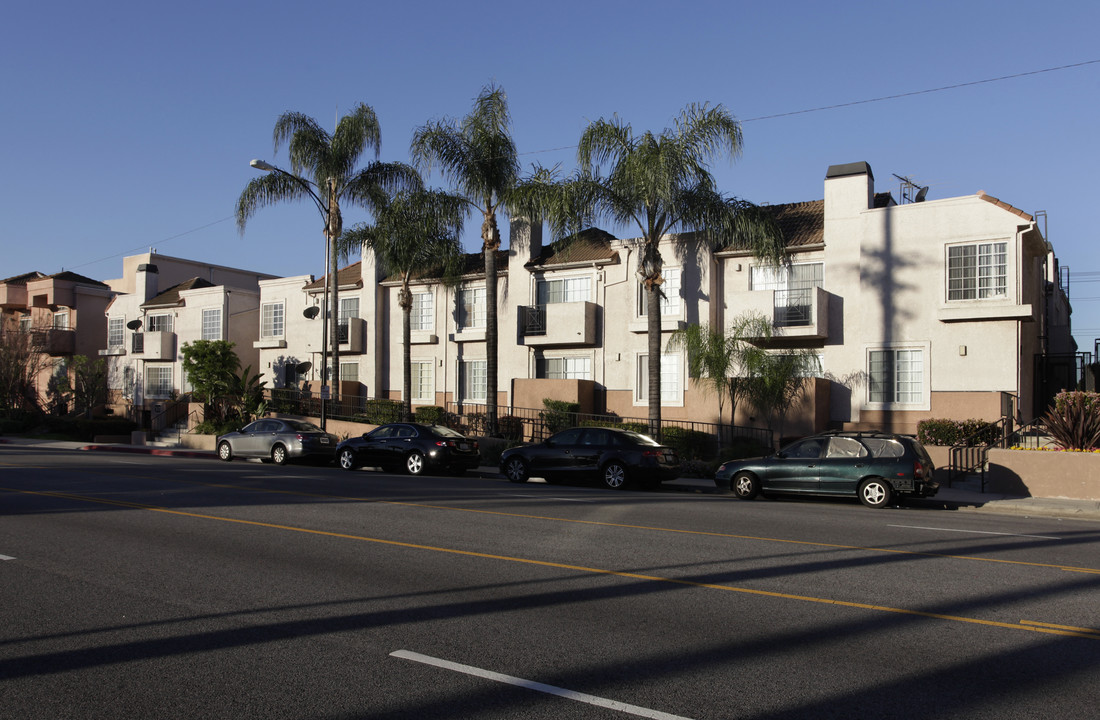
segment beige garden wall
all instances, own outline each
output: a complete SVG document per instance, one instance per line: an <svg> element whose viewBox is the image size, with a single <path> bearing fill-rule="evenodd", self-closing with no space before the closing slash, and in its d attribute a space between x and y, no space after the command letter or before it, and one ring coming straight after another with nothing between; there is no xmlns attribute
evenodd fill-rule
<svg viewBox="0 0 1100 720"><path fill-rule="evenodd" d="M991 449L989 455L986 488L988 492L1022 496L1087 500L1100 500L1100 454L1093 453L1061 452Z"/></svg>

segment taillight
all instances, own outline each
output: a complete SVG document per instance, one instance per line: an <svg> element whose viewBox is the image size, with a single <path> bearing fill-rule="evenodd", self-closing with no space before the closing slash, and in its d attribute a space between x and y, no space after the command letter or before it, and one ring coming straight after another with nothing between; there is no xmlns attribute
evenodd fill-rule
<svg viewBox="0 0 1100 720"><path fill-rule="evenodd" d="M643 450L642 455L644 457L661 457L663 454L663 452L659 450Z"/></svg>
<svg viewBox="0 0 1100 720"><path fill-rule="evenodd" d="M919 480L923 478L923 465L919 460L914 462L914 479Z"/></svg>

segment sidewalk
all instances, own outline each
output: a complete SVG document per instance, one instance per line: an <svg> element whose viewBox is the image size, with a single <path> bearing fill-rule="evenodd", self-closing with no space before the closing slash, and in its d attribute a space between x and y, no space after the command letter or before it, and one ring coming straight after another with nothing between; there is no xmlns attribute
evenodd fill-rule
<svg viewBox="0 0 1100 720"><path fill-rule="evenodd" d="M977 480L955 482L954 487L941 487L935 497L906 499L907 506L1031 517L1049 517L1100 520L1100 501L1023 497L980 492ZM217 455L212 451L115 444L96 444L76 442L0 437L0 443L63 450L112 452L150 455L215 459ZM667 491L707 494L730 495L716 488L713 479L682 477L662 484L662 488ZM482 477L501 477L496 467L482 466L475 472Z"/></svg>

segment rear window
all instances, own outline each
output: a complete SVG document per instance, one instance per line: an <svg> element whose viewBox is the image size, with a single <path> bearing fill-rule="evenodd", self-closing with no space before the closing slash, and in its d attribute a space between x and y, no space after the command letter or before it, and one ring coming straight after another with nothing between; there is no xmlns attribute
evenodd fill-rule
<svg viewBox="0 0 1100 720"><path fill-rule="evenodd" d="M294 420L285 420L286 424L290 426L293 430L301 432L320 432L321 430L319 427L309 422Z"/></svg>
<svg viewBox="0 0 1100 720"><path fill-rule="evenodd" d="M899 440L888 438L863 438L863 441L867 446L873 456L881 458L901 458L905 453L905 449L903 444Z"/></svg>
<svg viewBox="0 0 1100 720"><path fill-rule="evenodd" d="M615 434L618 439L626 440L626 444L630 444L652 446L660 446L658 442L649 436L631 431L623 431Z"/></svg>
<svg viewBox="0 0 1100 720"><path fill-rule="evenodd" d="M834 437L830 439L825 458L853 458L864 457L868 455L868 449L858 441L852 438L844 437Z"/></svg>

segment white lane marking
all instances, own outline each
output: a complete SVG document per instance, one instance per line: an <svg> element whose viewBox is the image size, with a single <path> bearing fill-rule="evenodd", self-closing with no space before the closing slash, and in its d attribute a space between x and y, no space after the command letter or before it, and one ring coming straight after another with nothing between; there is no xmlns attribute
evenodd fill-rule
<svg viewBox="0 0 1100 720"><path fill-rule="evenodd" d="M1057 537L1021 534L971 530L967 530L948 528L896 525L888 525L888 527L949 532L977 534L1018 537L1042 539L1060 540L1063 538Z"/></svg>
<svg viewBox="0 0 1100 720"><path fill-rule="evenodd" d="M642 717L660 720L690 720L683 717L561 688L448 661L405 650L390 652L390 656L430 665L441 668L549 694Z"/></svg>
<svg viewBox="0 0 1100 720"><path fill-rule="evenodd" d="M503 497L517 497L532 498L546 500L573 501L574 502L593 502L593 499L577 498L572 498L551 496L517 493L502 494Z"/></svg>
<svg viewBox="0 0 1100 720"><path fill-rule="evenodd" d="M0 555L0 561L6 561L15 560L15 558L10 556L2 555Z"/></svg>

